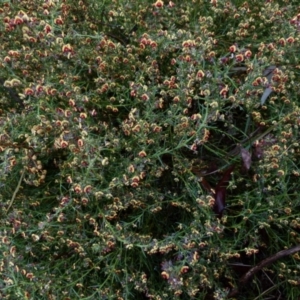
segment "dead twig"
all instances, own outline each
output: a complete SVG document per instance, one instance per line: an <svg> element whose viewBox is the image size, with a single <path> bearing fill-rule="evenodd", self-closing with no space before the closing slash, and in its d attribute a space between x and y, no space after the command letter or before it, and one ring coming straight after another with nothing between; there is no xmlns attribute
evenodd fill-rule
<svg viewBox="0 0 300 300"><path fill-rule="evenodd" d="M300 244L295 246L288 249L277 252L276 254L265 259L258 264L252 268L245 274L242 277L239 282L242 285L246 284L256 273L268 265L269 265L278 260L286 256L288 256L300 251ZM230 292L230 293L227 297L227 298L231 298L235 296L239 293L239 289L235 289Z"/></svg>
<svg viewBox="0 0 300 300"><path fill-rule="evenodd" d="M259 264L252 268L244 275L243 276L240 281L243 285L245 283L260 270L266 266L269 265L275 261L276 261L286 256L288 256L300 251L300 244L285 250L280 251L274 255L265 259L259 263Z"/></svg>
<svg viewBox="0 0 300 300"><path fill-rule="evenodd" d="M6 214L8 212L11 207L18 192L20 188L22 181L24 177L25 171L25 169L23 169L21 173L21 175L17 186L10 201L8 206L6 210Z"/></svg>

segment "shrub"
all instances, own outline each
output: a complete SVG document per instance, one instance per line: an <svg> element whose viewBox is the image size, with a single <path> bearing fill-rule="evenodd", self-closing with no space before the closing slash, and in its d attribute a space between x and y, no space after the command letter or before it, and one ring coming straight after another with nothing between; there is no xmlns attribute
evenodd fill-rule
<svg viewBox="0 0 300 300"><path fill-rule="evenodd" d="M297 192L299 173L299 31L300 17L296 9L296 1L253 1L249 3L241 1L141 1L52 1L8 1L1 4L1 45L0 60L1 100L0 104L1 220L1 295L3 299L197 299L225 299L233 289L239 288L241 300L269 294L286 299L299 298L299 255L295 254L273 263L256 275L255 280L248 283L251 288L244 292L239 283L239 277L257 263L300 242L299 198Z"/></svg>

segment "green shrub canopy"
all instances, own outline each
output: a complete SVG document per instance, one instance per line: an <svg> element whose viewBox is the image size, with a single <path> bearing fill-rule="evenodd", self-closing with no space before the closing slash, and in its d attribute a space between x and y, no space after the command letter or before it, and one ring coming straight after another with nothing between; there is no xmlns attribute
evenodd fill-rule
<svg viewBox="0 0 300 300"><path fill-rule="evenodd" d="M300 123L299 90L299 42L300 16L296 1L194 1L56 0L38 1L3 1L0 7L0 165L0 236L2 241L0 245L0 299L225 299L238 292L240 299L257 299L266 295L284 299L299 298L299 255L296 251L281 259L276 259L252 278L247 279L245 291L239 280L251 268L280 251L300 244L299 153L298 127Z"/></svg>

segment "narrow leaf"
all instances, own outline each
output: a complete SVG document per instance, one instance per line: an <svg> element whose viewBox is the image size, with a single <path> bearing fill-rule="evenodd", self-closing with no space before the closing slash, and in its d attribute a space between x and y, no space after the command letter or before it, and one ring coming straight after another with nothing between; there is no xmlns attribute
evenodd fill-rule
<svg viewBox="0 0 300 300"><path fill-rule="evenodd" d="M214 193L214 191L210 185L205 178L202 177L201 182L200 182L202 186L206 191L210 193Z"/></svg>
<svg viewBox="0 0 300 300"><path fill-rule="evenodd" d="M223 175L223 176L217 185L215 191L215 201L214 210L216 214L217 214L219 218L222 217L222 214L226 206L226 189L228 185L230 178L230 176L234 168L234 166L232 166L228 168Z"/></svg>
<svg viewBox="0 0 300 300"><path fill-rule="evenodd" d="M263 76L267 77L269 85L270 85L274 70L278 67L275 66L273 65L266 68L263 73ZM269 96L272 92L272 88L269 86L264 90L264 92L260 100L261 105L265 105L264 104Z"/></svg>
<svg viewBox="0 0 300 300"><path fill-rule="evenodd" d="M260 101L262 106L263 104L264 106L264 104L266 100L272 92L272 88L268 87L265 89Z"/></svg>
<svg viewBox="0 0 300 300"><path fill-rule="evenodd" d="M217 215L220 219L222 216L222 214L225 208L226 188L222 187L218 188L216 188L215 198L215 202L213 210Z"/></svg>
<svg viewBox="0 0 300 300"><path fill-rule="evenodd" d="M247 169L245 170L249 170L252 162L251 157L251 156L250 152L246 149L241 147L240 150L241 157L243 162L243 166Z"/></svg>

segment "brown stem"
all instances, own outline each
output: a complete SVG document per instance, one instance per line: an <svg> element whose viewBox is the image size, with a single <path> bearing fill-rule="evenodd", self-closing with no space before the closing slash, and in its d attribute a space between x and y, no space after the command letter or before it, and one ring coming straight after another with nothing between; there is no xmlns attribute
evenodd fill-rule
<svg viewBox="0 0 300 300"><path fill-rule="evenodd" d="M295 246L288 249L277 252L276 254L265 259L258 264L252 268L245 274L242 277L239 282L242 285L246 284L258 271L276 261L286 256L291 255L299 251L300 251L300 244ZM231 298L235 296L239 293L238 289L235 289L231 291L231 292L227 297L227 298Z"/></svg>
<svg viewBox="0 0 300 300"><path fill-rule="evenodd" d="M249 270L240 280L240 281L243 285L245 283L254 275L260 270L266 266L274 262L279 259L283 258L283 257L291 255L299 251L300 251L300 244L285 250L280 251L274 255L265 259L262 261L257 265Z"/></svg>

